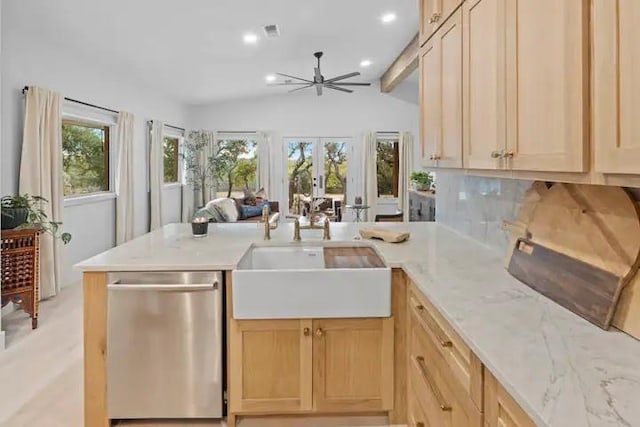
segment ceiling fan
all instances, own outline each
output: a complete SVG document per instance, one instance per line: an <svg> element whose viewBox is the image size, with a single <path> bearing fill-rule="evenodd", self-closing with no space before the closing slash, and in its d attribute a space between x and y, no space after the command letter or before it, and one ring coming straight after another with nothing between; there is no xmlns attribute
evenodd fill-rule
<svg viewBox="0 0 640 427"><path fill-rule="evenodd" d="M324 88L335 90L343 92L351 93L354 91L344 87L347 86L370 86L370 83L352 82L343 82L343 80L360 75L360 72L354 72L328 79L325 79L321 73L320 62L323 52L315 52L314 55L317 60L317 67L314 68L314 75L313 80L310 80L281 73L275 73L278 75L290 79L294 79L298 81L287 80L283 83L272 83L271 86L301 86L289 91L289 92L293 92L309 88L315 86L316 90L317 96L322 96Z"/></svg>

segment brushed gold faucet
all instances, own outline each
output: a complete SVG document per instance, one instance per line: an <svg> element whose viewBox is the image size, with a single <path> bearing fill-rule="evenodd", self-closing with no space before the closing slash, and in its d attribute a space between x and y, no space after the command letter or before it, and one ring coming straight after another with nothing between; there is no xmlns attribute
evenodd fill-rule
<svg viewBox="0 0 640 427"><path fill-rule="evenodd" d="M264 223L264 240L271 240L271 235L270 231L278 228L279 213L275 213L271 221L269 217L269 207L265 205L262 210L262 219Z"/></svg>
<svg viewBox="0 0 640 427"><path fill-rule="evenodd" d="M294 234L293 241L301 241L301 237L300 230L304 230L323 229L323 240L330 240L330 223L329 218L325 217L324 223L320 224L315 223L315 219L313 215L309 215L309 223L306 225L301 225L299 218L296 218L294 224Z"/></svg>

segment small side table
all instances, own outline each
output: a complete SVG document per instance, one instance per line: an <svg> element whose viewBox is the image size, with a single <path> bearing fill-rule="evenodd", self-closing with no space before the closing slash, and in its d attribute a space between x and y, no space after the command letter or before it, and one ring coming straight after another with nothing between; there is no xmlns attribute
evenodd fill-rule
<svg viewBox="0 0 640 427"><path fill-rule="evenodd" d="M26 228L18 230L2 230L1 235L0 246L1 252L0 256L1 274L1 308L11 302L20 304L23 310L32 317L32 329L36 329L38 324L39 298L39 248L40 228Z"/></svg>
<svg viewBox="0 0 640 427"><path fill-rule="evenodd" d="M355 205L346 205L344 206L348 209L354 210L353 211L355 215L355 222L358 223L362 221L361 216L362 212L367 210L371 207L367 205L357 205L353 204Z"/></svg>

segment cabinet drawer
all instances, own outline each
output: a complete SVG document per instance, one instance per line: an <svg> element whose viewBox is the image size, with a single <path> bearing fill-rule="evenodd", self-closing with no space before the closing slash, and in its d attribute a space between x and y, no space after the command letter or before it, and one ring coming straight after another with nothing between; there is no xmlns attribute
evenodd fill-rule
<svg viewBox="0 0 640 427"><path fill-rule="evenodd" d="M407 405L408 412L407 416L408 422L407 420L408 427L432 427L427 416L418 400L418 396L419 394L412 385L409 385L410 389L409 389Z"/></svg>
<svg viewBox="0 0 640 427"><path fill-rule="evenodd" d="M451 380L456 382L470 397L477 408L482 409L482 364L476 356L464 342L452 329L446 321L436 310L431 303L413 288L409 300L411 316L411 322L424 336L442 358L447 365L447 371L451 373Z"/></svg>
<svg viewBox="0 0 640 427"><path fill-rule="evenodd" d="M443 427L481 427L482 421L482 414L471 401L468 395L459 388L450 387L450 375L447 371L447 364L434 347L425 338L418 327L413 326L411 333L409 373L410 394L415 394L418 403L427 421L426 426Z"/></svg>

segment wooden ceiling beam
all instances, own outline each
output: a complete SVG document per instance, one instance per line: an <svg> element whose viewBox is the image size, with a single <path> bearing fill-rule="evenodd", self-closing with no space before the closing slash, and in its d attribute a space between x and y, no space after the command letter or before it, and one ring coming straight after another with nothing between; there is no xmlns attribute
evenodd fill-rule
<svg viewBox="0 0 640 427"><path fill-rule="evenodd" d="M419 64L419 34L416 35L389 67L385 72L380 79L380 84L381 92L386 93L390 92L401 82L410 75L413 71L417 69Z"/></svg>

